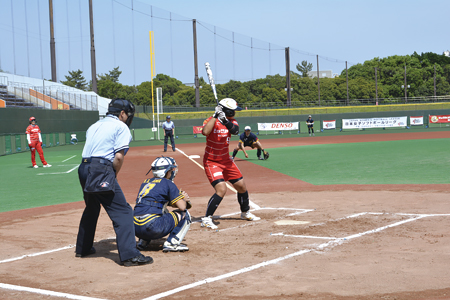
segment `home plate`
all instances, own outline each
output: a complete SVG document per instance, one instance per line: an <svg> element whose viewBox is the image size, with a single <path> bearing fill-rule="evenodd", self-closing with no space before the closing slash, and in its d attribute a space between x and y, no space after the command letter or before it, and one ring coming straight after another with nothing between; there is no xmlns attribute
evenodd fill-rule
<svg viewBox="0 0 450 300"><path fill-rule="evenodd" d="M298 225L311 223L308 221L304 221L288 220L280 220L275 222L276 225Z"/></svg>
<svg viewBox="0 0 450 300"><path fill-rule="evenodd" d="M200 156L198 155L192 155L188 156L189 159L200 158Z"/></svg>

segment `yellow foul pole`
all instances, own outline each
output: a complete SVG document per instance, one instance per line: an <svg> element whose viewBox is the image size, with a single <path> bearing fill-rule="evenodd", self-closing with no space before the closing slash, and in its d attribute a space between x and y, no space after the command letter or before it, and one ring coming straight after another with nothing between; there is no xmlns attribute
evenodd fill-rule
<svg viewBox="0 0 450 300"><path fill-rule="evenodd" d="M153 31L149 31L150 50L151 70L151 84L152 104L152 109L153 123L153 127L155 127L155 123L154 106L154 98L153 79L155 75L154 58L154 33Z"/></svg>

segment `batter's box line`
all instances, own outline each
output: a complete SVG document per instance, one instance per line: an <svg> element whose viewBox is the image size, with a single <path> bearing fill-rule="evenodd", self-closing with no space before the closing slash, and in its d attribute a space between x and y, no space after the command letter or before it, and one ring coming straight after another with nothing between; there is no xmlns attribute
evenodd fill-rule
<svg viewBox="0 0 450 300"><path fill-rule="evenodd" d="M263 210L292 210L296 211L296 212L283 216L284 217L292 216L301 214L313 211L316 209L307 209L287 208L278 208L262 207L264 208L251 209L250 212L253 212ZM212 219L219 219L227 217L241 214L241 212L234 212L232 213L215 216L212 216ZM191 223L198 223L202 221L200 220L196 220Z"/></svg>
<svg viewBox="0 0 450 300"><path fill-rule="evenodd" d="M333 240L347 240L364 235L368 233L374 233L385 229L403 224L408 222L413 221L424 218L429 217L450 216L450 214L422 214L400 213L394 213L391 215L414 216L416 217L408 219L399 222L372 230L362 233L360 233L342 238L330 237L311 236L299 235L294 235L279 233L274 233L269 235L274 236L281 236L299 238L324 239ZM364 215L370 214L371 215L381 215L385 214L386 215L392 213L363 212L341 218L332 221L341 220L358 217ZM312 226L318 226L316 224Z"/></svg>

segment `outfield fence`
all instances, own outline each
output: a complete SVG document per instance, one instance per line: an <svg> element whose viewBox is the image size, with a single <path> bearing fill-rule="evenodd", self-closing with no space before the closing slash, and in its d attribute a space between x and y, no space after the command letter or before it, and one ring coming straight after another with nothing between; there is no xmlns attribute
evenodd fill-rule
<svg viewBox="0 0 450 300"><path fill-rule="evenodd" d="M30 151L27 139L26 134L0 134L0 156L4 155ZM86 138L86 131L77 131L79 132L61 133L41 133L42 139L42 147L45 148L66 145L71 143L71 135L76 134L78 142L84 142Z"/></svg>

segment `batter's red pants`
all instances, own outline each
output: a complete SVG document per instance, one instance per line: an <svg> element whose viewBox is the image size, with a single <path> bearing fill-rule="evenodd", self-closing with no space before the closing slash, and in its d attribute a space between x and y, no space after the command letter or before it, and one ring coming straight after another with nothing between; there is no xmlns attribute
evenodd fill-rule
<svg viewBox="0 0 450 300"><path fill-rule="evenodd" d="M31 157L32 165L34 166L36 165L35 154L36 149L38 153L41 161L44 164L42 165L47 165L47 163L45 160L42 147L41 146L41 142L37 141L32 141L29 145L31 152Z"/></svg>

